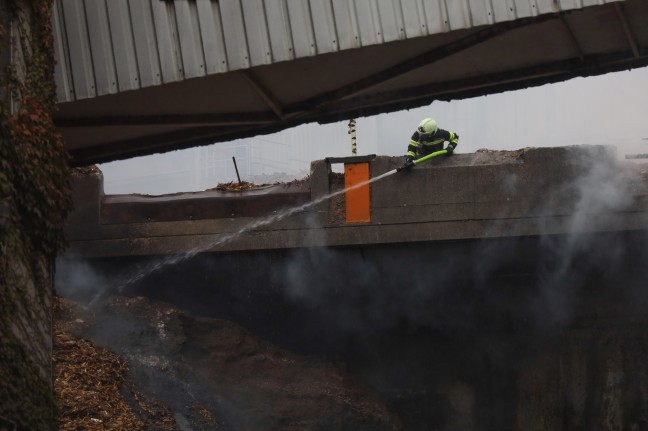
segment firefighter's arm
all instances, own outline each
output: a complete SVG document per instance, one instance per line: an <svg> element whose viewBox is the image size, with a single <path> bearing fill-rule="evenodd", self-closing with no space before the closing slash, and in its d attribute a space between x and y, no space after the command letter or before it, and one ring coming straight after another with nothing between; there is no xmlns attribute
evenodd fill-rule
<svg viewBox="0 0 648 431"><path fill-rule="evenodd" d="M415 158L417 154L418 146L418 142L412 140L411 139L407 149L407 157L410 157Z"/></svg>
<svg viewBox="0 0 648 431"><path fill-rule="evenodd" d="M448 144L446 150L449 155L453 153L458 144L458 141L459 137L456 133L450 132L450 135L448 140Z"/></svg>
<svg viewBox="0 0 648 431"><path fill-rule="evenodd" d="M419 144L416 140L411 139L407 148L407 152L406 156L409 160L411 158L412 160L416 158L418 151Z"/></svg>
<svg viewBox="0 0 648 431"><path fill-rule="evenodd" d="M413 161L415 160L417 154L418 142L412 139L411 139L408 146L404 168L409 169L411 169L414 165Z"/></svg>

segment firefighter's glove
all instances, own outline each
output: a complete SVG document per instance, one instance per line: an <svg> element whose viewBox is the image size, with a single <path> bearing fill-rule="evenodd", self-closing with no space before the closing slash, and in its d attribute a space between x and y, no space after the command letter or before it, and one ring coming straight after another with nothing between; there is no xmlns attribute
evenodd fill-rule
<svg viewBox="0 0 648 431"><path fill-rule="evenodd" d="M415 159L411 156L407 156L405 163L403 167L403 168L407 170L411 170L414 166L415 165L414 160Z"/></svg>
<svg viewBox="0 0 648 431"><path fill-rule="evenodd" d="M454 151L455 147L456 149L456 144L450 143L449 143L446 149L447 153L447 155L452 155Z"/></svg>

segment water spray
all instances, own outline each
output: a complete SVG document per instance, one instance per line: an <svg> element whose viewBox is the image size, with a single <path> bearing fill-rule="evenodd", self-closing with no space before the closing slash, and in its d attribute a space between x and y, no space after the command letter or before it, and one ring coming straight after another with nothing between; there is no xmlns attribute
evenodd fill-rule
<svg viewBox="0 0 648 431"><path fill-rule="evenodd" d="M125 288L133 284L155 272L165 267L183 262L193 257L197 254L229 242L234 240L243 234L253 230L282 220L294 214L305 210L332 198L378 181L394 174L406 168L406 166L402 166L365 181L358 183L354 185L318 198L314 200L301 205L286 209L278 213L252 222L237 231L217 238L182 254L167 257L153 264L127 279L117 287L117 291L121 293ZM447 150L442 150L430 154L413 161L413 165L417 165L440 155L447 154ZM90 303L91 305L97 301L102 296L104 292L99 292Z"/></svg>

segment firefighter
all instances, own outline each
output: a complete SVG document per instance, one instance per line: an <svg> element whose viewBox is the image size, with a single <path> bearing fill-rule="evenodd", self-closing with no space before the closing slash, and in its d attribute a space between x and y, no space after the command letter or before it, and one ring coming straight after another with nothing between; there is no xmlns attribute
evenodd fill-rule
<svg viewBox="0 0 648 431"><path fill-rule="evenodd" d="M451 155L458 144L458 135L454 133L438 128L436 121L431 118L425 118L419 124L418 128L413 134L410 140L407 151L406 160L404 168L409 169L414 166L414 160L434 152L442 150L445 142L449 142L446 148L448 155Z"/></svg>

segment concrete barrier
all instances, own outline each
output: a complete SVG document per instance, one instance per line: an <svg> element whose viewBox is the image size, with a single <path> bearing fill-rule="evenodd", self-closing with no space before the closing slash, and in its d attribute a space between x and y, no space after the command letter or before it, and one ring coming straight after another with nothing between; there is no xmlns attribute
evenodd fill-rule
<svg viewBox="0 0 648 431"><path fill-rule="evenodd" d="M70 217L67 229L70 246L66 257L96 257L180 254L185 253L381 244L587 232L599 232L645 229L648 225L645 181L627 165L618 163L614 147L600 146L573 146L557 148L529 148L512 151L482 151L435 158L409 171L403 171L370 184L371 218L369 222L349 223L332 213L334 209L327 197L337 189L332 182L331 163L355 163L357 158L324 159L313 162L309 180L237 192L213 191L167 195L158 197L134 195L104 196L102 173L96 170L75 173L73 187L76 212ZM402 157L369 157L372 179L402 165Z"/></svg>

